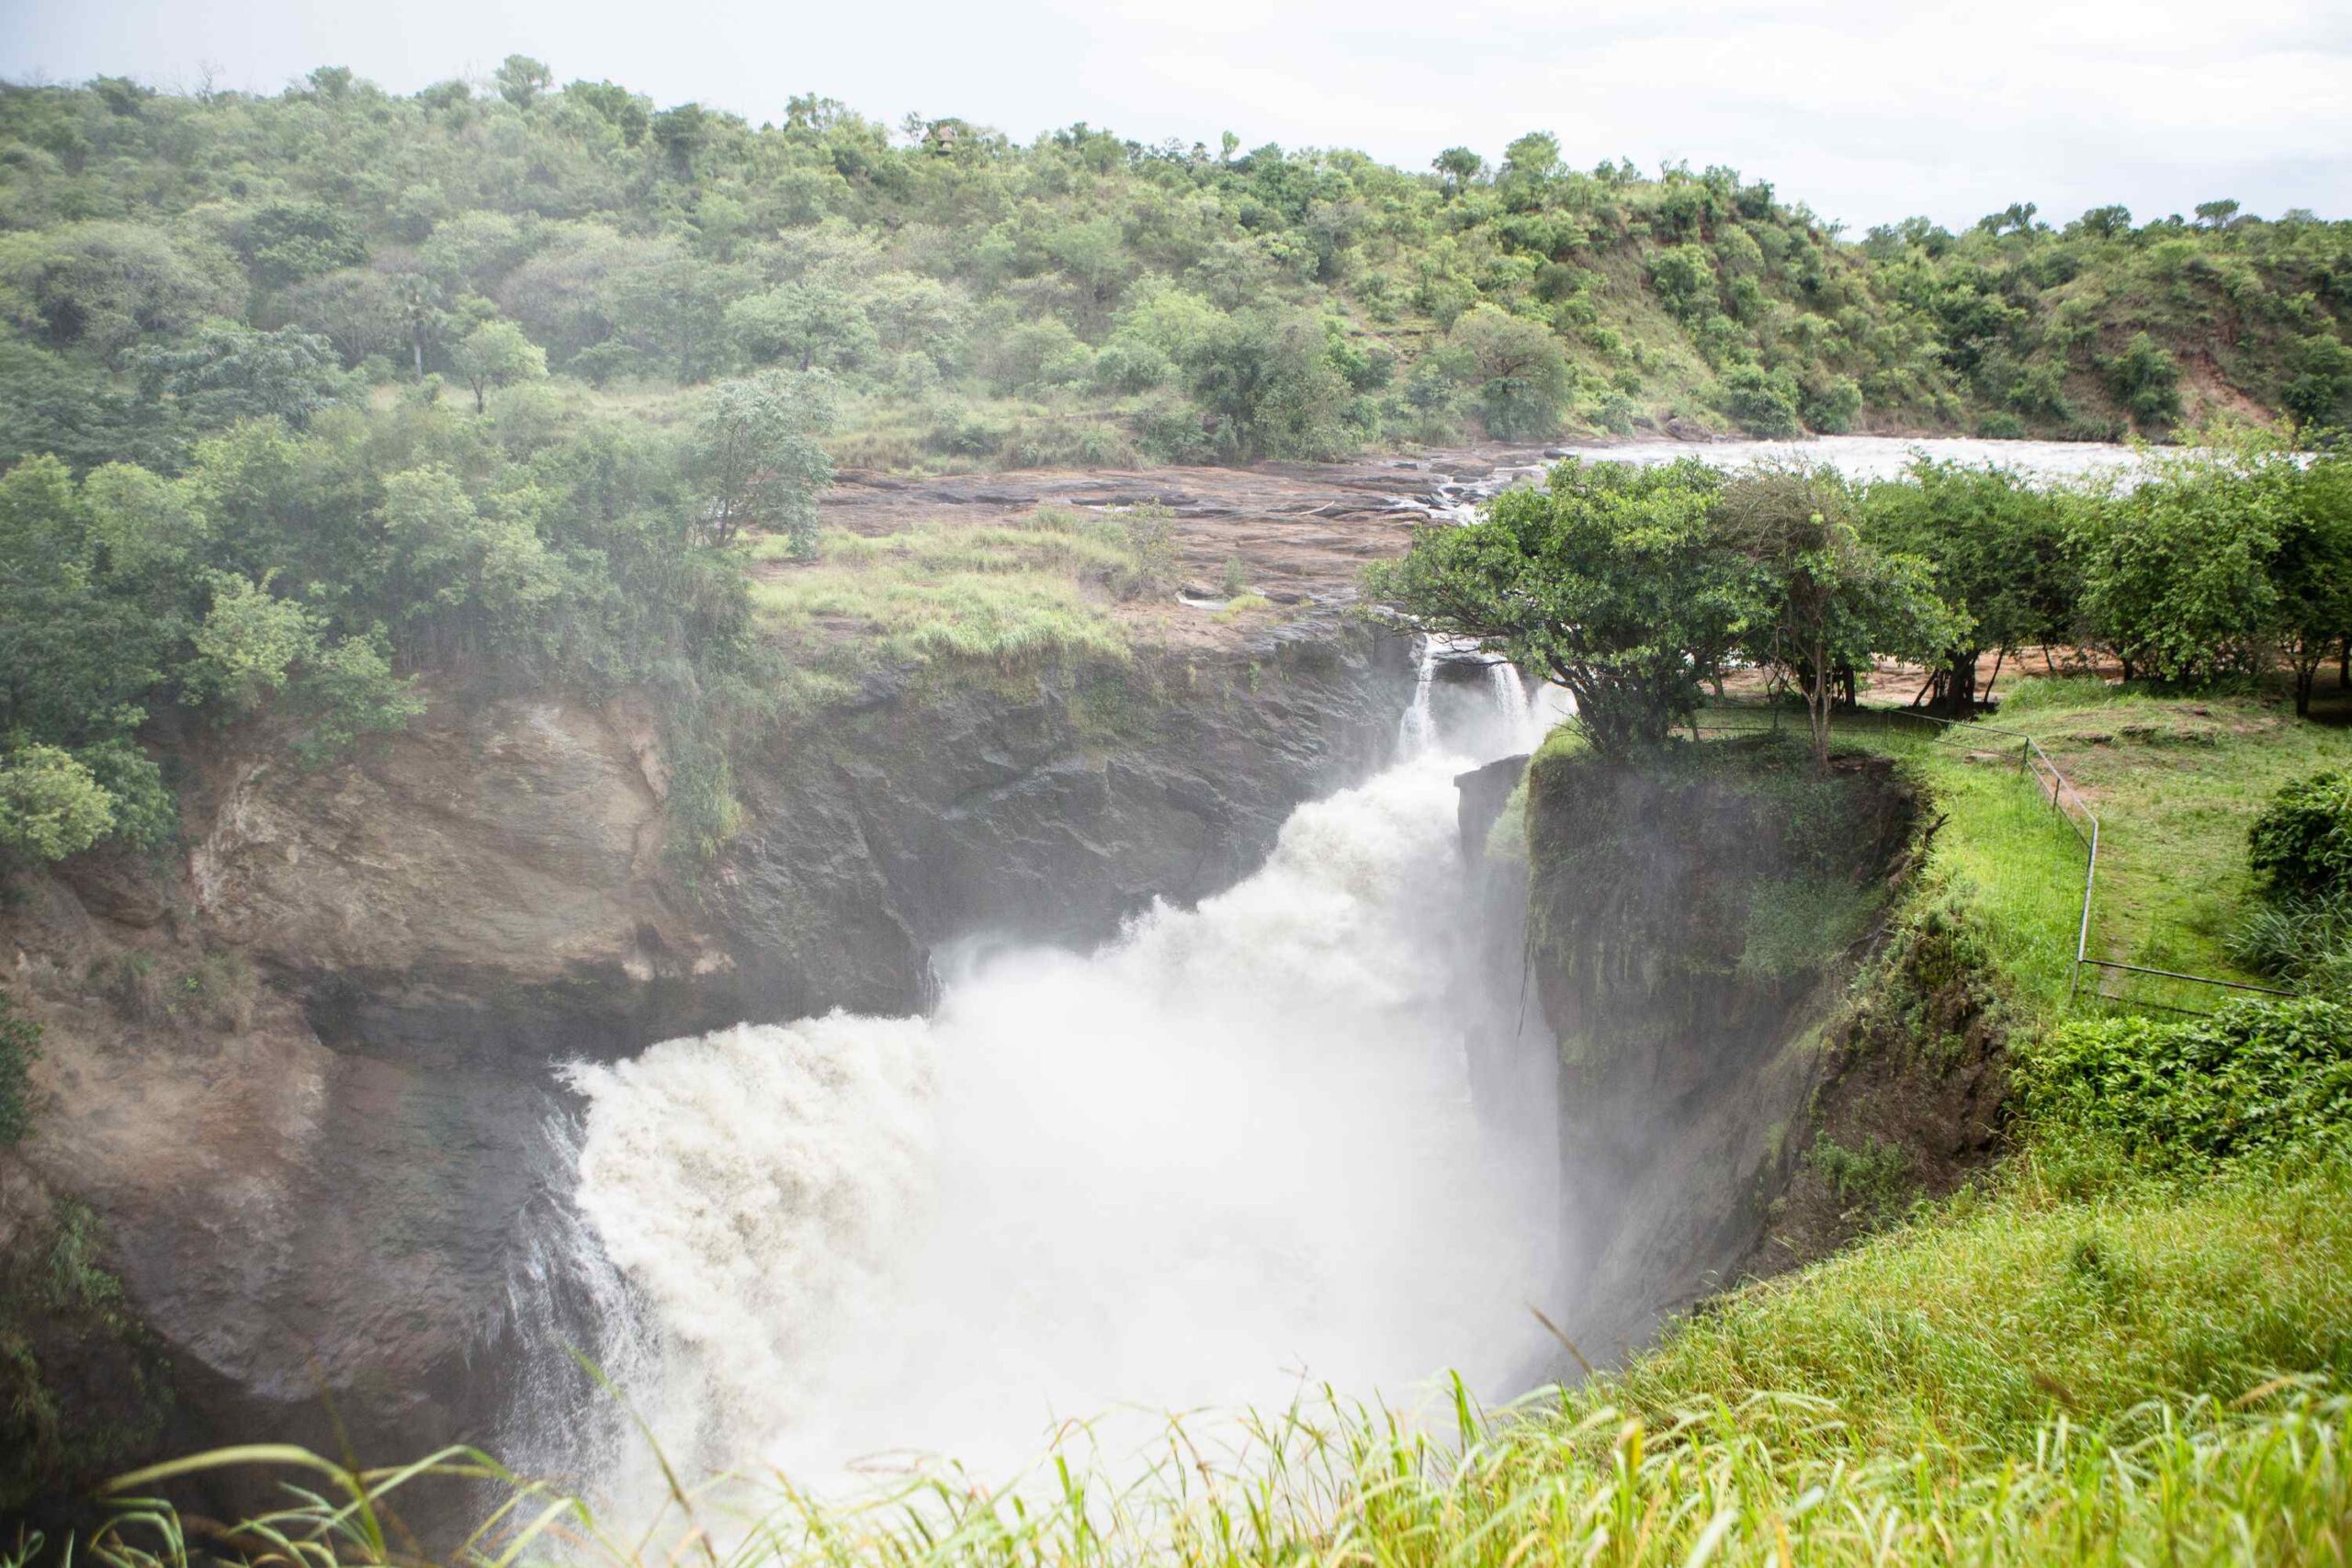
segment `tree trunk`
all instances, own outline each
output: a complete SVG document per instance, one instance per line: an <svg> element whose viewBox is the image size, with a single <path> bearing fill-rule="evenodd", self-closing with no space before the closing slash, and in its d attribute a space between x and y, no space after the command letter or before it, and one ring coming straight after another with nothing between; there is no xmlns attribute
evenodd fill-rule
<svg viewBox="0 0 2352 1568"><path fill-rule="evenodd" d="M2295 711L2299 717L2309 717L2319 658L2297 658L2294 664L2295 682Z"/></svg>
<svg viewBox="0 0 2352 1568"><path fill-rule="evenodd" d="M1827 767L1832 688L1828 649L1825 641L1815 647L1811 663L1811 679L1805 689L1814 750L1817 766L1826 772Z"/></svg>
<svg viewBox="0 0 2352 1568"><path fill-rule="evenodd" d="M1974 649L1956 653L1950 660L1947 684L1948 710L1951 718L1965 719L1974 715L1976 700L1976 669L1979 654Z"/></svg>
<svg viewBox="0 0 2352 1568"><path fill-rule="evenodd" d="M2000 674L2006 655L2006 648L1997 650L1995 668L1989 680L1979 698L1980 704L1990 704L1993 698L1993 693Z"/></svg>

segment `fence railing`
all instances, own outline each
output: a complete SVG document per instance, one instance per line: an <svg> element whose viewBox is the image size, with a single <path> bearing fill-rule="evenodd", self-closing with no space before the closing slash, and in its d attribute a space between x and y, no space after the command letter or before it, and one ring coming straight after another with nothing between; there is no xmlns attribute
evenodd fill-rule
<svg viewBox="0 0 2352 1568"><path fill-rule="evenodd" d="M2103 976L2109 974L2153 977L2188 987L2283 997L2295 993L2257 984L2127 963L2091 955L2090 949L2100 850L2100 821L2096 812L2030 734L1976 719L1956 720L1901 708L1857 708L1838 713L1836 726L1849 730L1857 726L1891 730L1915 725L1938 744L1967 737L2000 736L2002 753L2015 741L2016 764L2073 830L2086 852L2086 869L2068 993L2070 1004L2079 997L2085 968L2098 972L2091 993L2099 1000L2126 1006L2199 1014L2211 1010L2149 997L2120 995L2107 988ZM1789 711L1775 704L1763 708L1702 708L1690 723L1693 738L1779 732Z"/></svg>

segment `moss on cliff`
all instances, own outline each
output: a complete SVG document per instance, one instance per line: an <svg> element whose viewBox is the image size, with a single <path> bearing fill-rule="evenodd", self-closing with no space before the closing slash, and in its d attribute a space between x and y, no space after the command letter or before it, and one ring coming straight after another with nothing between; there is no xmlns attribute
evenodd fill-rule
<svg viewBox="0 0 2352 1568"><path fill-rule="evenodd" d="M127 1303L120 1280L100 1262L104 1236L95 1213L76 1200L48 1198L23 1182L10 1196L0 1241L0 1518L68 1513L93 1483L144 1455L161 1436L173 1402L168 1367L159 1344Z"/></svg>

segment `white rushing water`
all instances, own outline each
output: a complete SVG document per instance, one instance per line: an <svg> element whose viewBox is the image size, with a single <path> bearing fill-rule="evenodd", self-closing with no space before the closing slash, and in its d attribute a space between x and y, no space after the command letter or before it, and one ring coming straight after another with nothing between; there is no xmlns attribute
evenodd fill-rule
<svg viewBox="0 0 2352 1568"><path fill-rule="evenodd" d="M1548 1288L1555 1179L1552 1151L1484 1126L1471 1101L1460 996L1455 773L1474 761L1438 740L1492 755L1529 743L1542 721L1507 665L1466 685L1423 677L1405 759L1368 784L1299 808L1260 872L1192 910L1157 906L1101 952L1001 951L953 964L931 1019L831 1017L666 1042L621 1065L571 1069L586 1105L576 1206L636 1297L616 1377L677 1460L698 1468L774 1463L817 1485L868 1456L908 1450L947 1455L1000 1480L1041 1450L1057 1420L1126 1407L1154 1412L1286 1404L1307 1380L1402 1398L1449 1367L1494 1393L1530 1359L1542 1331L1527 1310Z"/></svg>
<svg viewBox="0 0 2352 1568"><path fill-rule="evenodd" d="M2117 444L1936 437L1818 436L1801 441L1735 440L1691 442L1663 439L1561 446L1549 450L1589 462L1616 461L1648 467L1691 459L1717 468L1733 469L1758 463L1792 462L1828 466L1855 479L1881 479L1900 476L1918 456L1968 466L2006 468L2039 483L2054 484L2113 474L2128 482L2150 462L2150 454ZM1471 522L1482 502L1511 485L1540 482L1556 457L1526 465L1499 467L1489 475L1441 487L1437 503L1424 508L1433 516L1455 522Z"/></svg>

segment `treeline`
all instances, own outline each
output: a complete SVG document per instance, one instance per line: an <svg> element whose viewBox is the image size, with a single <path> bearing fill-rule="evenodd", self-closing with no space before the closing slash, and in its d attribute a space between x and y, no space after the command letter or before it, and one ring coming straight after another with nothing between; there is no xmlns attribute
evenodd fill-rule
<svg viewBox="0 0 2352 1568"><path fill-rule="evenodd" d="M1577 722L1597 749L1616 753L1658 743L1699 709L1708 685L1736 666L1763 667L1807 703L1816 752L1826 762L1833 713L1879 657L1914 662L1933 671L1920 695L1956 716L1974 710L1978 661L2059 645L2098 650L2120 663L2124 679L2176 685L2268 682L2290 671L2299 714L2307 714L2322 662L2352 663L2352 457L2300 455L2259 440L2164 458L2143 472L2044 489L2006 469L1920 459L1900 479L1853 482L1825 468L1770 465L1727 475L1692 459L1657 468L1570 461L1555 468L1545 487L1505 492L1476 525L1422 530L1406 558L1368 569L1366 592L1423 631L1476 640L1565 684L1577 698Z"/></svg>
<svg viewBox="0 0 2352 1568"><path fill-rule="evenodd" d="M159 93L125 80L0 88L0 306L16 331L0 361L0 457L51 451L81 469L122 457L169 471L212 422L211 394L266 379L271 398L323 398L336 373L368 386L441 376L476 398L532 367L616 390L698 383L765 367L832 371L847 391L856 456L871 461L1223 460L1325 455L1366 443L1487 434L1516 441L1689 423L1777 435L1863 425L2073 436L2155 434L2244 396L2311 426L2339 423L2352 390L2352 226L2298 212L2261 220L2223 201L2143 225L2109 207L2054 229L2022 204L1956 235L1916 220L1848 243L1803 207L1728 169L1577 167L1549 134L1522 136L1495 164L1458 147L1415 174L1346 151L1137 143L1080 124L1024 144L958 120L910 118L896 132L825 98L794 97L768 125L689 104L662 108L611 82L556 84L546 65L514 56L486 85L451 81L403 97L329 68L277 95Z"/></svg>

